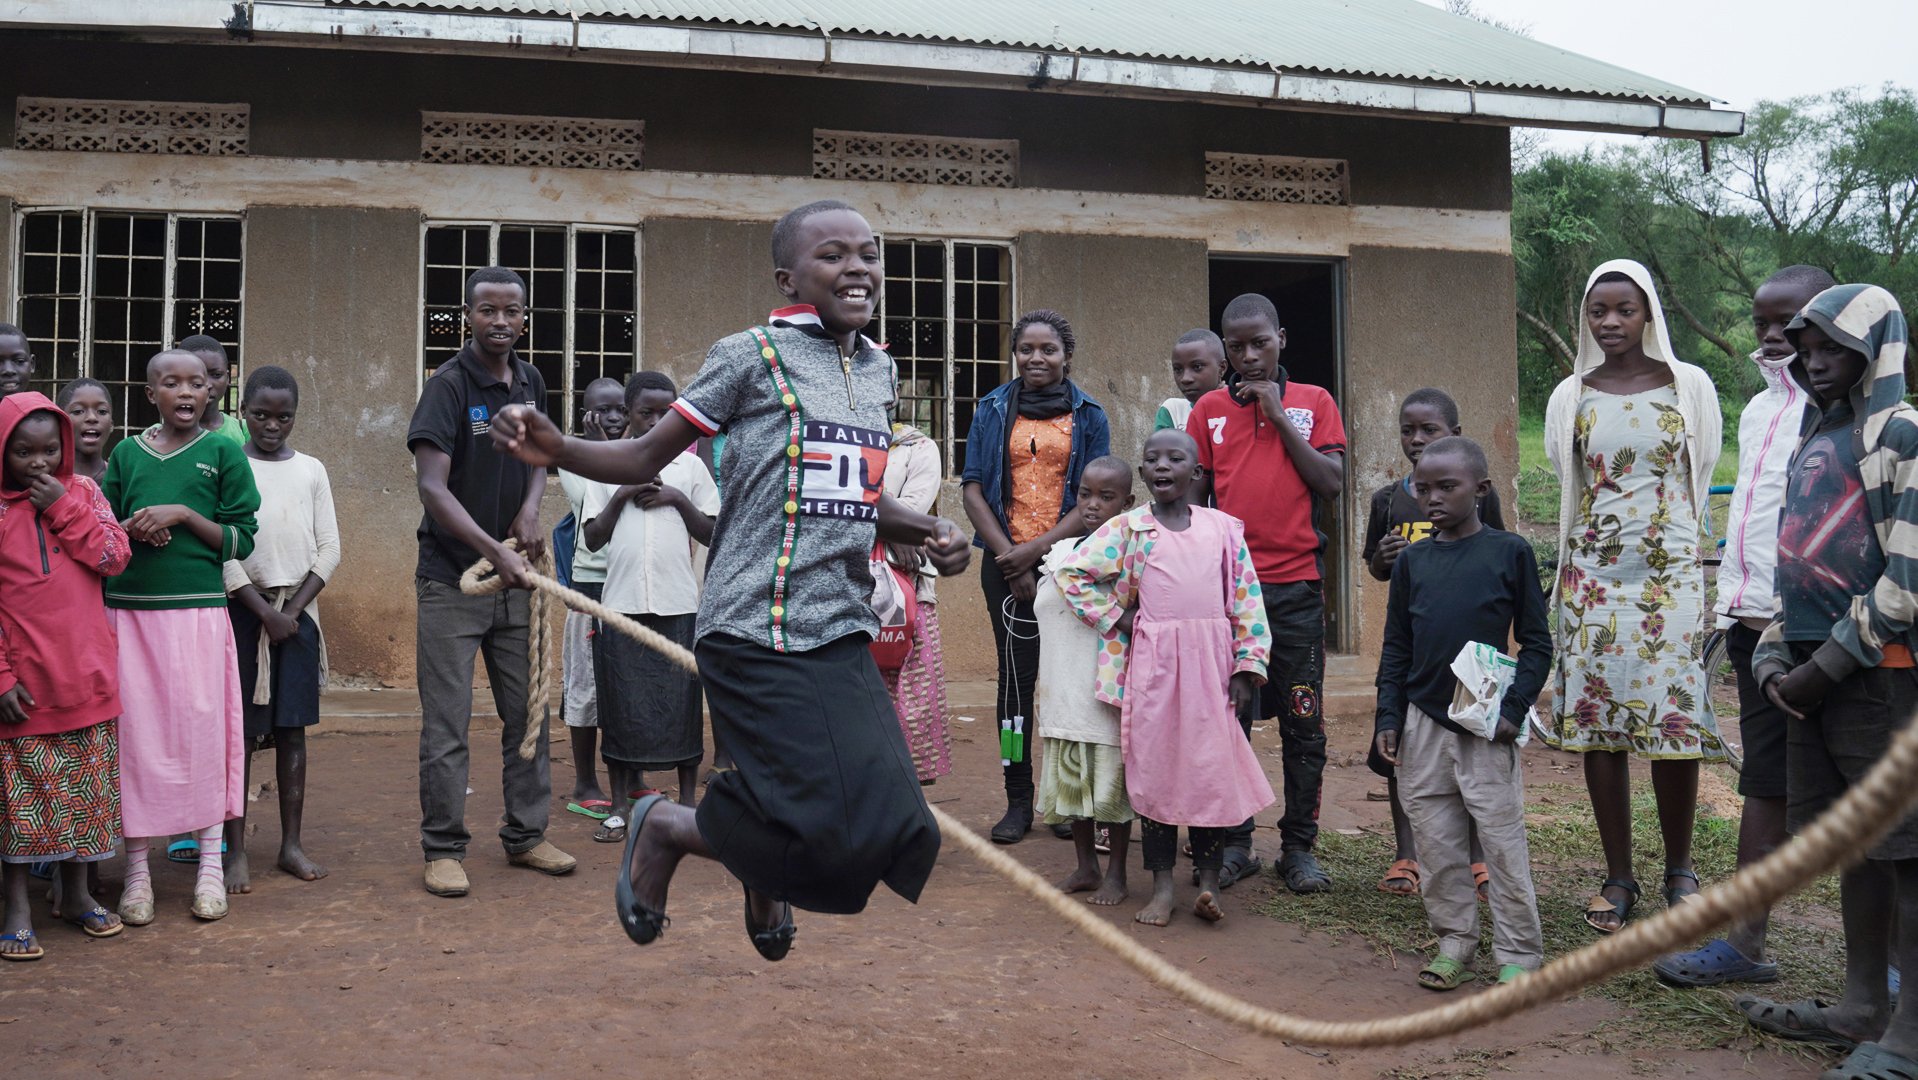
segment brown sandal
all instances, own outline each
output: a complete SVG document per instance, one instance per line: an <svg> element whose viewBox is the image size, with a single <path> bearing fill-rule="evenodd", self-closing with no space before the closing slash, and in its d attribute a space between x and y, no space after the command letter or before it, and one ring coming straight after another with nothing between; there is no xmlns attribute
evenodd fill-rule
<svg viewBox="0 0 1918 1080"><path fill-rule="evenodd" d="M1471 865L1478 900L1489 902L1489 872L1486 862L1476 862Z"/></svg>
<svg viewBox="0 0 1918 1080"><path fill-rule="evenodd" d="M1377 885L1379 891L1392 895L1406 897L1417 895L1420 891L1421 881L1420 867L1415 859L1399 859L1391 864L1387 872ZM1392 887L1395 882L1409 882L1409 887L1404 888Z"/></svg>

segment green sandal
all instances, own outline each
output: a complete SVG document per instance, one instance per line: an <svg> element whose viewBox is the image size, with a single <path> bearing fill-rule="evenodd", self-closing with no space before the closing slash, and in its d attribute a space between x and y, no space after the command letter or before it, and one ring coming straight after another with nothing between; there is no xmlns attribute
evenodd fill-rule
<svg viewBox="0 0 1918 1080"><path fill-rule="evenodd" d="M1418 984L1433 991L1448 991L1453 990L1476 977L1475 973L1462 963L1440 954L1418 972Z"/></svg>
<svg viewBox="0 0 1918 1080"><path fill-rule="evenodd" d="M1504 964L1499 967L1496 979L1496 985L1504 985L1529 975L1530 971L1517 964Z"/></svg>

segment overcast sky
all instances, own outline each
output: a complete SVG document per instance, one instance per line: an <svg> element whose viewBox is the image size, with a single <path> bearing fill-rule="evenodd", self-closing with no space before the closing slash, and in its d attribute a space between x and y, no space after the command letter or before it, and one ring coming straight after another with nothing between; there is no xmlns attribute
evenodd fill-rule
<svg viewBox="0 0 1918 1080"><path fill-rule="evenodd" d="M1487 17L1526 27L1534 39L1699 91L1742 111L1758 100L1821 93L1845 86L1877 87L1888 81L1909 87L1918 86L1918 0L1818 0L1813 4L1784 0L1490 0L1475 0L1475 7ZM1622 140L1629 137L1557 132L1550 139L1555 148Z"/></svg>

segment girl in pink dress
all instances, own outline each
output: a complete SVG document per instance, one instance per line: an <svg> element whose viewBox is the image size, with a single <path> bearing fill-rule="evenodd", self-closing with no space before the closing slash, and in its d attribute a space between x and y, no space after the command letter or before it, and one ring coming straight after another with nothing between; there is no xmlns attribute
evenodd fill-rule
<svg viewBox="0 0 1918 1080"><path fill-rule="evenodd" d="M1192 503L1199 472L1196 444L1179 429L1163 429L1147 439L1140 471L1154 502L1114 518L1094 532L1056 571L1056 579L1075 613L1106 639L1097 670L1096 697L1121 708L1120 738L1129 799L1141 819L1144 865L1154 876L1152 897L1135 917L1141 923L1166 926L1173 908L1177 826L1187 826L1200 887L1193 913L1212 923L1224 917L1216 899L1225 830L1272 804L1275 796L1235 716L1255 702L1271 645L1258 584L1238 519Z"/></svg>

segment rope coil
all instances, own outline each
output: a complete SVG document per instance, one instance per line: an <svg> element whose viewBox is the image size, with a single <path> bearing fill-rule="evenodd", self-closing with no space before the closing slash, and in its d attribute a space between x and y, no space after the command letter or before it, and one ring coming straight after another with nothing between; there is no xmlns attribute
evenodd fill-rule
<svg viewBox="0 0 1918 1080"><path fill-rule="evenodd" d="M1323 1021L1270 1010L1210 986L1142 945L1011 858L935 805L927 805L945 837L1153 982L1215 1017L1262 1035L1322 1047L1349 1048L1393 1046L1459 1034L1568 995L1626 969L1637 967L1720 927L1752 917L1821 876L1859 861L1871 846L1918 805L1918 785L1906 780L1918 772L1918 724L1906 723L1874 767L1811 826L1766 857L1679 905L1551 962L1537 972L1446 1005L1414 1013L1366 1021ZM685 670L697 675L696 657L680 645L539 572L527 574L536 596L551 596L662 653ZM492 568L482 561L461 579L462 592L482 596L505 587L499 577L481 579Z"/></svg>

